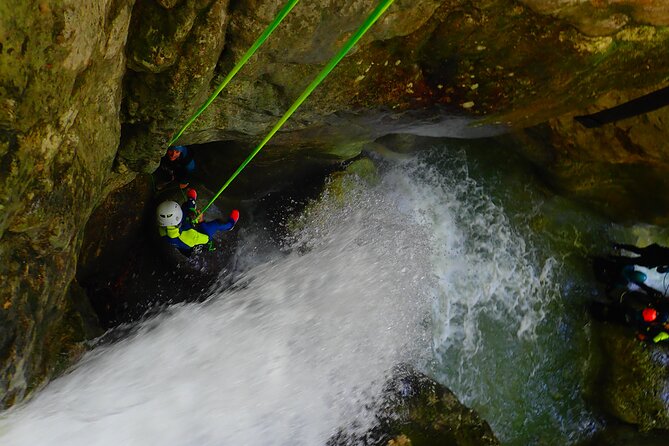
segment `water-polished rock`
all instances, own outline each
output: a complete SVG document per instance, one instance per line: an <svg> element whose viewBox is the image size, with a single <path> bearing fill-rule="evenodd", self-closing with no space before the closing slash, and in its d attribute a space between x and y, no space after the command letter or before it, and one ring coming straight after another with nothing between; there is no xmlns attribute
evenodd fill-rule
<svg viewBox="0 0 669 446"><path fill-rule="evenodd" d="M381 398L377 405L376 425L364 434L349 434L344 428L328 442L328 446L360 445L397 446L496 446L500 444L487 422L471 409L464 406L450 390L409 366L403 363L395 368L391 377L386 384Z"/></svg>

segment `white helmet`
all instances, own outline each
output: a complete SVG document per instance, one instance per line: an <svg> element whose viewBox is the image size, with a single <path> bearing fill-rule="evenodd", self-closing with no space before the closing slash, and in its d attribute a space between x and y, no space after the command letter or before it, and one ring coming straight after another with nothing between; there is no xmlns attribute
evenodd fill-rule
<svg viewBox="0 0 669 446"><path fill-rule="evenodd" d="M157 208L157 216L158 224L163 227L168 226L177 226L181 221L183 216L183 212L180 206L176 202L172 201L163 201Z"/></svg>

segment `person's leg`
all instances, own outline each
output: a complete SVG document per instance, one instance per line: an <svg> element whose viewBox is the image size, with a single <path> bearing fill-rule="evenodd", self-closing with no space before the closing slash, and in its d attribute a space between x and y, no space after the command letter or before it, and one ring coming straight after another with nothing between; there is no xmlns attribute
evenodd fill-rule
<svg viewBox="0 0 669 446"><path fill-rule="evenodd" d="M202 232L206 234L211 238L215 234L220 231L227 231L231 229L235 225L229 221L227 222L223 222L219 220L213 220L206 222L200 223L198 229Z"/></svg>
<svg viewBox="0 0 669 446"><path fill-rule="evenodd" d="M650 267L669 265L669 248L661 246L655 243L654 243L646 247L641 248L641 255L646 264Z"/></svg>

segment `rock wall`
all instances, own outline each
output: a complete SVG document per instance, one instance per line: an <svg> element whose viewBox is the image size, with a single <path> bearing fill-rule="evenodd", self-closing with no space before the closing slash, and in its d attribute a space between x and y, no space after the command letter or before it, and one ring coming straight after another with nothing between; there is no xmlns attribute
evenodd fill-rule
<svg viewBox="0 0 669 446"><path fill-rule="evenodd" d="M232 2L225 0L160 0L28 1L10 0L0 4L0 282L4 285L0 292L0 387L7 405L44 380L53 370L55 356L75 340L71 318L63 319L72 301L67 292L74 275L84 227L91 213L109 193L130 181L136 173L154 170L170 136L204 100L282 6L271 0ZM388 12L301 108L266 149L266 156L277 161L289 156L351 158L366 144L388 133L411 133L432 136L474 137L552 122L556 137L570 134L568 115L636 91L656 89L666 83L667 9L664 0L619 0L586 2L489 0L396 0ZM184 144L229 140L242 148L259 141L376 4L370 0L345 2L301 2L230 85L182 138ZM645 162L655 164L642 136L630 136ZM606 164L608 155L594 151L583 141L571 152L589 153ZM591 132L585 142L610 136ZM658 121L657 139L667 133ZM543 157L556 157L554 146Z"/></svg>
<svg viewBox="0 0 669 446"><path fill-rule="evenodd" d="M74 301L67 291L74 276L82 230L93 209L107 193L130 179L110 172L120 137L119 113L122 97L122 80L126 67L124 53L133 2L124 0L106 0L82 3L76 0L59 2L11 1L0 4L0 207L0 361L0 393L4 404L9 404L40 383L55 367L63 349L77 337L72 332L72 321L63 319Z"/></svg>
<svg viewBox="0 0 669 446"><path fill-rule="evenodd" d="M663 26L669 25L669 5L665 2L638 0L604 0L585 2L573 2L558 0L520 0L537 12L543 14L547 14L569 22L585 35L594 36L608 35L623 28L632 21L644 24Z"/></svg>
<svg viewBox="0 0 669 446"><path fill-rule="evenodd" d="M347 156L387 133L411 133L429 136L476 137L529 128L563 116L561 124L552 125L554 135L544 157L557 158L563 150L554 151L553 141L570 140L570 132L579 131L582 143L571 151L608 162L607 153L600 153L594 145L610 135L574 128L572 116L629 98L640 91L650 91L664 85L669 63L659 56L667 43L667 6L658 1L570 2L548 1L466 0L405 2L398 0L363 40L316 91L272 141L262 155L280 160L287 152ZM153 171L169 136L185 121L258 36L282 5L258 0L250 4L230 6L226 13L219 13L219 2L199 2L197 19L171 19L185 25L156 32L151 12L138 15L129 44L132 63L126 80L127 92L122 143L117 160L117 170ZM374 6L372 1L356 1L344 9L330 2L314 6L298 4L278 29L180 141L187 144L229 140L249 149L265 134ZM193 12L182 5L163 11L162 15L192 17ZM563 164L544 164L555 176L555 182L566 181ZM221 37L220 26L227 26L227 32Z"/></svg>

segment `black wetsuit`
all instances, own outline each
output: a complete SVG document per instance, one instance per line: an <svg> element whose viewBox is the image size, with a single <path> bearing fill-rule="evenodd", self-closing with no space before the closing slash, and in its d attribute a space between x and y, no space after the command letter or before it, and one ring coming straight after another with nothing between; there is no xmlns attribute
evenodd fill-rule
<svg viewBox="0 0 669 446"><path fill-rule="evenodd" d="M654 243L642 248L634 245L622 244L618 244L614 245L615 248L622 249L632 252L639 255L638 257L616 256L609 256L609 258L617 263L625 265L638 265L653 268L657 267L659 272L664 272L669 271L669 248Z"/></svg>
<svg viewBox="0 0 669 446"><path fill-rule="evenodd" d="M190 178L195 171L195 161L190 151L184 146L177 146L170 149L179 152L179 156L174 160L170 160L168 156L166 155L161 158L159 169L161 178L166 184L172 181L184 184L188 184L190 182Z"/></svg>

